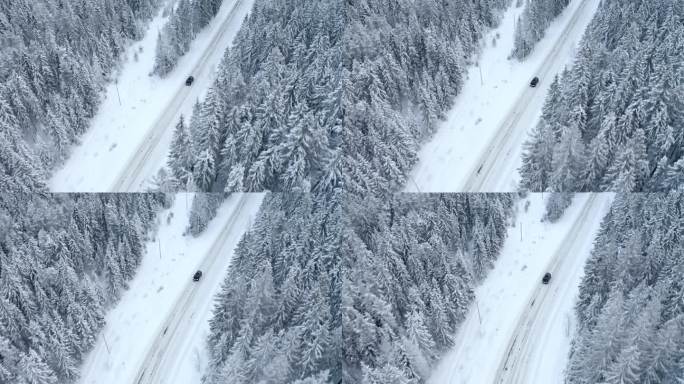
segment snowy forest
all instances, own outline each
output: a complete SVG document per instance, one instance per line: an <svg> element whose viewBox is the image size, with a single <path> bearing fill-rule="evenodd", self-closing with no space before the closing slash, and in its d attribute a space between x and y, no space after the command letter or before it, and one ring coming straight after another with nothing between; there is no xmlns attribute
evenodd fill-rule
<svg viewBox="0 0 684 384"><path fill-rule="evenodd" d="M157 194L96 195L90 194L48 195L0 194L0 383L33 384L69 383L79 376L78 368L84 356L94 344L99 332L104 326L104 317L108 308L116 302L141 261L148 232L154 227L157 212L168 203L165 196Z"/></svg>
<svg viewBox="0 0 684 384"><path fill-rule="evenodd" d="M474 298L473 288L487 273L496 259L506 236L516 197L512 194L482 195L396 195L385 199L353 196L346 194L289 194L268 194L253 226L238 245L233 263L216 301L209 340L211 359L206 383L353 383L421 383L427 378L431 366L441 354L452 345L452 336Z"/></svg>
<svg viewBox="0 0 684 384"><path fill-rule="evenodd" d="M523 148L519 194L396 194L408 182L422 145L436 132L466 82L467 68L477 65L485 34L499 24L506 7L525 6L514 33L511 24L502 57L524 61L571 0L256 0L247 17L228 17L215 42L237 33L219 65L208 59L193 76L211 73L213 84L206 90L201 82L173 85L180 90L162 110L146 96L134 109L158 118L153 129L122 112L140 138L105 128L106 143L139 145L130 161L140 154L139 175L164 164L145 194L48 194L47 181L89 128L103 98L106 85L115 81L130 44L143 38L153 17L167 10L169 19L144 42L157 40L154 63L140 60L160 93L168 89L165 77L190 50L192 40L216 17L224 0L0 0L0 384L67 384L77 381L81 364L105 326L106 313L119 302L146 254L146 242L157 236L158 212L171 206L171 192L188 191L185 206L172 206L188 223L172 236L210 246L207 255L224 257L221 269L210 259L193 267L186 301L213 297L222 278L207 330L193 351L203 384L395 384L424 384L441 356L455 345L454 335L475 301L475 291L498 259L516 214L516 201L528 191L550 192L541 222L568 229L568 243L585 237L582 209L576 223L562 222L578 191L644 192L653 194L619 194L601 224L582 280L575 310L577 321L565 378L571 384L684 384L684 0L602 0L577 49L573 65L551 80L541 114ZM267 191L263 200L240 200L230 210L221 208L227 196L240 191ZM495 135L491 153L515 153L496 142L521 136L502 130L507 136ZM523 128L527 108L510 114ZM224 227L208 225L217 215ZM77 177L64 177L65 182L80 185ZM215 52L211 43L199 59ZM155 324L141 324L151 335ZM106 148L93 148L94 158Z"/></svg>
<svg viewBox="0 0 684 384"><path fill-rule="evenodd" d="M204 191L327 190L339 184L340 175L337 166L341 136L341 38L344 20L343 2L335 0L310 1L298 0L256 0L254 7L235 38L233 48L228 50L218 69L217 78L202 102L196 106L188 123L178 122L170 152L170 172L184 189Z"/></svg>
<svg viewBox="0 0 684 384"><path fill-rule="evenodd" d="M572 68L553 81L538 125L525 145L521 175L521 187L535 191L636 191L651 192L672 190L684 183L684 89L681 84L684 73L684 2L676 0L603 0L596 15L585 33Z"/></svg>
<svg viewBox="0 0 684 384"><path fill-rule="evenodd" d="M671 384L684 382L684 268L684 238L681 233L684 226L684 191L665 194L619 194L603 223L594 244L594 249L586 267L576 311L579 322L578 331L574 341L567 373L567 383Z"/></svg>
<svg viewBox="0 0 684 384"><path fill-rule="evenodd" d="M510 1L504 0L462 1L426 1L352 0L347 10L349 14L345 37L345 51L344 70L346 82L342 104L344 112L344 166L345 186L353 193L396 190L406 183L408 174L417 161L418 146L433 133L462 86L469 59L480 47L480 39L485 32L498 23L500 13Z"/></svg>
<svg viewBox="0 0 684 384"><path fill-rule="evenodd" d="M328 191L342 185L352 193L396 191L407 182L408 172L416 164L418 148L434 131L462 87L466 68L474 63L484 33L496 25L509 0L453 1L326 0L320 1L257 0L220 65L215 82L191 115L177 122L167 173L176 189L196 191ZM582 41L574 65L553 82L539 123L525 146L521 188L537 191L667 191L682 183L684 160L682 155L684 114L683 65L684 5L678 0L605 0L601 4ZM0 3L0 180L4 191L42 190L52 169L65 159L97 110L105 82L110 81L128 43L142 37L145 26L161 5L162 0L19 0ZM157 74L165 74L186 51L197 32L216 16L221 0L180 0L158 37L156 68ZM552 20L566 7L568 0L527 0L517 27L515 56L524 57Z"/></svg>
<svg viewBox="0 0 684 384"><path fill-rule="evenodd" d="M422 383L428 378L433 364L453 343L453 336L474 298L473 287L484 278L498 256L506 236L516 197L512 194L450 194L440 195L418 194L399 194L387 199L366 198L350 198L347 206L351 227L344 236L343 283L343 324L344 382L370 384L393 383L399 384Z"/></svg>
<svg viewBox="0 0 684 384"><path fill-rule="evenodd" d="M341 379L341 316L340 312L341 272L340 268L342 255L341 238L345 226L340 194L289 194L267 194L253 226L244 236L236 248L234 258L217 299L210 327L209 347L211 358L206 380L208 384L286 383L309 384L338 383Z"/></svg>
<svg viewBox="0 0 684 384"><path fill-rule="evenodd" d="M188 231L191 235L196 236L200 234L205 230L209 223L216 215L217 211L221 204L227 198L229 194L221 193L204 193L200 194L195 194L192 201L188 226Z"/></svg>
<svg viewBox="0 0 684 384"><path fill-rule="evenodd" d="M408 174L417 161L418 146L431 135L461 89L464 75L471 58L480 48L480 40L484 33L497 24L503 9L510 2L505 0L461 1L424 1L350 0L349 4L345 38L344 80L345 84L342 105L344 113L344 167L345 187L354 193L390 191L398 189L406 183Z"/></svg>
<svg viewBox="0 0 684 384"><path fill-rule="evenodd" d="M223 0L180 0L178 4L169 17L169 19L160 32L158 38L155 55L155 61L153 72L161 76L168 74L175 66L178 61L190 48L190 44L194 38L216 15L221 5Z"/></svg>
<svg viewBox="0 0 684 384"><path fill-rule="evenodd" d="M570 0L526 0L525 7L522 15L517 21L514 39L514 49L511 56L521 59L526 57L534 50L534 45L544 37L546 29L550 24L567 6Z"/></svg>
<svg viewBox="0 0 684 384"><path fill-rule="evenodd" d="M68 155L71 145L86 131L99 103L104 86L119 62L122 53L129 41L141 38L146 23L153 15L160 0L13 0L0 2L0 183L3 191L25 191L45 189L44 182L51 169Z"/></svg>
<svg viewBox="0 0 684 384"><path fill-rule="evenodd" d="M250 191L273 190L326 191L343 183L352 192L397 190L403 184L416 159L419 143L429 135L460 89L469 57L479 49L482 34L496 24L507 0L440 2L351 1L347 3L327 0L318 2L257 0L253 9L219 68L218 77L205 99L197 105L189 122L179 121L175 131L169 165L177 184L202 191Z"/></svg>

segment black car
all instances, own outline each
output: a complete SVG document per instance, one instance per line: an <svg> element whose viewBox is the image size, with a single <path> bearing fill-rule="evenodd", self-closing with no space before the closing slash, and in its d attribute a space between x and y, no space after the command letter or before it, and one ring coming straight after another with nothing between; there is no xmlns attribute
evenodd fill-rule
<svg viewBox="0 0 684 384"><path fill-rule="evenodd" d="M542 282L544 284L548 284L550 281L552 276L551 273L547 272L543 277Z"/></svg>
<svg viewBox="0 0 684 384"><path fill-rule="evenodd" d="M198 281L199 281L202 275L202 271L200 270L198 270L193 276L193 281L197 282Z"/></svg>
<svg viewBox="0 0 684 384"><path fill-rule="evenodd" d="M189 76L186 80L185 84L186 86L190 86L192 85L194 81L194 77L193 76Z"/></svg>
<svg viewBox="0 0 684 384"><path fill-rule="evenodd" d="M534 88L535 87L537 86L539 82L539 78L538 77L534 77L531 82L530 85L530 86Z"/></svg>

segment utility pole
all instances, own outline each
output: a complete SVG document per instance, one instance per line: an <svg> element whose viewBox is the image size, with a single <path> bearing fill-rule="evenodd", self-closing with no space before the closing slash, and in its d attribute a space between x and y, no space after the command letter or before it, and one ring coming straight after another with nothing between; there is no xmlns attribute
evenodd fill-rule
<svg viewBox="0 0 684 384"><path fill-rule="evenodd" d="M409 175L409 177L415 186L418 193L422 193L418 185L415 181L411 175Z"/></svg>
<svg viewBox="0 0 684 384"><path fill-rule="evenodd" d="M103 339L109 356L110 354L111 356L110 350L106 339L106 335L103 331Z"/></svg>
<svg viewBox="0 0 684 384"><path fill-rule="evenodd" d="M481 86L485 85L484 84L482 71L481 64L482 63L478 64L479 74L480 72Z"/></svg>
<svg viewBox="0 0 684 384"><path fill-rule="evenodd" d="M115 85L117 93L119 103L120 107L122 105L120 97L120 95L118 87L118 80L116 80L115 83Z"/></svg>
<svg viewBox="0 0 684 384"><path fill-rule="evenodd" d="M521 220L520 225L520 239L522 242L523 238L523 230L522 228L523 224Z"/></svg>
<svg viewBox="0 0 684 384"><path fill-rule="evenodd" d="M482 326L482 321L480 312L479 305L477 298L475 298L475 302L477 310L479 322L480 326Z"/></svg>
<svg viewBox="0 0 684 384"><path fill-rule="evenodd" d="M162 258L162 254L161 249L160 239L158 237L158 243L159 253L160 259Z"/></svg>

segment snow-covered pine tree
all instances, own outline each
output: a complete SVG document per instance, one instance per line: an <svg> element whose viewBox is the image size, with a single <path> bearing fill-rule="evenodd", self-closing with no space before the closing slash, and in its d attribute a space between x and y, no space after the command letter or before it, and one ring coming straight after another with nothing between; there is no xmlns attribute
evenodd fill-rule
<svg viewBox="0 0 684 384"><path fill-rule="evenodd" d="M496 25L500 11L510 2L497 0L474 2L461 1L439 2L405 2L354 0L347 5L348 22L345 29L344 87L341 104L343 112L343 142L342 165L345 188L355 193L391 191L401 187L407 180L409 172L416 162L419 145L432 134L462 86L468 58L480 48L480 39L486 30Z"/></svg>
<svg viewBox="0 0 684 384"><path fill-rule="evenodd" d="M168 166L176 180L182 185L186 185L189 179L192 175L192 167L193 165L191 143L189 131L184 121L183 115L181 116L178 123L175 128L173 139L171 143Z"/></svg>
<svg viewBox="0 0 684 384"><path fill-rule="evenodd" d="M289 194L267 194L253 227L245 235L236 249L234 259L221 291L210 324L209 348L211 355L211 362L207 372L207 383L251 383L265 381L273 383L319 383L340 382L342 375L341 362L341 263L342 253L340 243L345 221L341 193L320 195L287 193Z"/></svg>
<svg viewBox="0 0 684 384"><path fill-rule="evenodd" d="M157 212L166 201L164 196L156 194L106 195L56 195L29 193L1 194L0 199L0 265L0 381L4 383L72 383L78 376L78 367L84 356L94 344L98 333L104 325L104 308L118 298L133 275L142 255L146 232L153 226Z"/></svg>
<svg viewBox="0 0 684 384"><path fill-rule="evenodd" d="M432 132L462 85L467 58L479 48L479 37L496 24L499 12L508 2L504 0L490 0L478 3L458 2L420 4L379 1L370 6L363 0L348 4L337 1L258 1L242 27L233 47L220 64L214 88L222 91L206 98L203 104L218 105L218 120L193 117L190 130L194 157L203 159L203 166L211 162L212 173L194 181L204 191L310 190L329 191L341 185L354 192L394 190L405 183L409 171L416 161L418 145ZM210 160L204 155L206 133L218 129L218 151L211 143ZM381 43L372 36L389 36L390 41ZM381 23L370 22L376 18L387 20ZM310 24L311 18L322 22ZM359 11L368 10L372 16Z"/></svg>
<svg viewBox="0 0 684 384"><path fill-rule="evenodd" d="M85 130L100 101L100 94L108 77L121 59L121 54L130 41L141 38L144 26L152 17L159 4L160 0L95 0L84 2L57 0L13 0L0 3L0 22L3 32L0 60L0 160L0 190L4 192L45 190L45 176L68 155L71 147Z"/></svg>
<svg viewBox="0 0 684 384"><path fill-rule="evenodd" d="M559 193L552 193L546 203L546 212L543 219L553 223L559 220L562 216L566 209L571 205L574 194L572 193L565 193L561 192Z"/></svg>
<svg viewBox="0 0 684 384"><path fill-rule="evenodd" d="M189 218L188 231L191 235L196 236L203 232L206 228L208 224L216 215L218 209L227 196L222 193L203 193L199 194L196 194L193 199Z"/></svg>
<svg viewBox="0 0 684 384"><path fill-rule="evenodd" d="M420 195L401 194L381 199L367 196L348 198L346 205L349 227L343 235L344 263L344 279L342 300L344 379L349 382L378 383L388 379L409 383L423 383L440 353L452 345L451 332L458 327L474 297L474 284L484 277L495 259L505 238L508 219L512 213L513 195Z"/></svg>
<svg viewBox="0 0 684 384"><path fill-rule="evenodd" d="M610 383L675 383L684 377L680 363L684 355L684 306L680 305L684 289L681 282L684 277L684 239L680 234L684 224L684 191L666 194L619 194L607 216L603 220L590 258L586 266L576 310L579 322L567 370L567 382L572 383L601 382Z"/></svg>
<svg viewBox="0 0 684 384"><path fill-rule="evenodd" d="M173 70L180 58L189 51L190 45L198 33L209 24L218 12L223 0L180 0L170 16L167 22L162 28L157 39L157 42L153 72L163 77Z"/></svg>
<svg viewBox="0 0 684 384"><path fill-rule="evenodd" d="M684 17L684 7L679 1L663 0L647 3L634 0L607 0L600 3L596 16L585 33L572 69L560 79L560 93L552 89L546 104L554 108L545 108L540 124L559 128L566 136L565 140L556 135L553 140L547 136L552 132L535 131L524 151L521 183L524 188L536 191L550 190L570 192L611 190L640 192L672 190L682 184L681 171L678 166L683 154L684 136L675 127L684 126L684 92L679 85L684 58L684 50L677 48L684 34L681 21ZM547 159L537 153L550 142L554 143L553 179L546 185L543 171L549 164ZM580 156L573 167L568 167L567 155L572 147L586 149L586 156ZM575 138L574 129L579 132L579 143Z"/></svg>
<svg viewBox="0 0 684 384"><path fill-rule="evenodd" d="M524 59L533 51L534 45L544 37L546 29L551 23L569 4L569 0L527 0L521 17L519 17L516 25L514 43L513 56L519 59Z"/></svg>

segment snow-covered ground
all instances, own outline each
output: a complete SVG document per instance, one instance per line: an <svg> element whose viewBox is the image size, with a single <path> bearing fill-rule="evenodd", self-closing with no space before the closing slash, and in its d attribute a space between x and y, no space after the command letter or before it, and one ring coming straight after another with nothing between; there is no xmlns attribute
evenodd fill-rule
<svg viewBox="0 0 684 384"><path fill-rule="evenodd" d="M234 248L243 234L250 226L261 204L264 194L233 194L224 203L204 233L197 237L183 236L193 196L189 194L178 194L171 208L160 214L160 225L155 239L147 243L147 251L135 276L119 302L106 316L106 325L81 368L80 384L122 384L159 383L176 384L199 383L208 359L205 343L209 332L208 325L214 298L230 265ZM200 282L192 282L192 276L197 269L204 271Z"/></svg>
<svg viewBox="0 0 684 384"><path fill-rule="evenodd" d="M150 75L153 67L158 33L168 19L159 14L150 24L144 38L130 47L126 53L127 59L114 83L110 84L105 91L105 98L89 129L64 165L54 173L50 182L51 192L73 192L144 191L145 184L165 162L172 137L173 129L180 115L189 116L196 101L202 97L213 82L216 69L225 51L231 44L244 18L252 7L254 0L224 0L218 14L193 42L189 52L180 59L176 68L164 79ZM191 87L186 87L184 83L188 75L194 75L195 81Z"/></svg>
<svg viewBox="0 0 684 384"><path fill-rule="evenodd" d="M567 8L548 28L545 38L537 44L532 54L522 62L507 59L514 46L513 34L515 23L524 7L516 8L514 4L506 12L499 27L488 34L484 40L486 44L478 60L478 65L469 69L464 87L442 125L431 139L423 145L419 154L419 162L411 174L411 181L405 186L408 192L462 192L466 191L497 192L515 191L519 178L517 170L521 163L522 144L538 120L548 88L554 76L571 64L582 35L598 7L599 0L572 0ZM536 88L529 88L529 82L535 76L539 76L541 81Z"/></svg>
<svg viewBox="0 0 684 384"><path fill-rule="evenodd" d="M454 348L443 357L429 380L430 384L521 383L561 383L574 327L574 306L584 268L601 221L607 212L613 199L613 194L584 194L576 196L572 205L557 223L542 222L546 195L534 194L529 196L530 207L525 211L526 200L520 203L515 227L511 227L501 255L483 283L476 290L476 300L455 336ZM553 274L549 285L543 285L540 280L547 271Z"/></svg>

